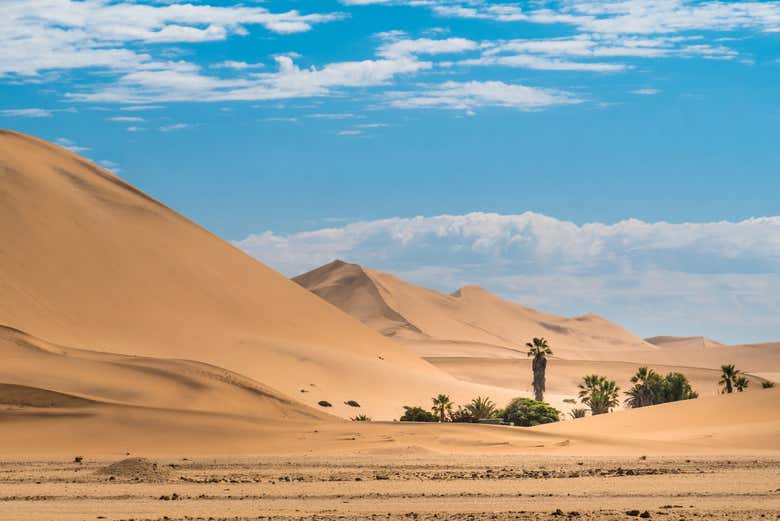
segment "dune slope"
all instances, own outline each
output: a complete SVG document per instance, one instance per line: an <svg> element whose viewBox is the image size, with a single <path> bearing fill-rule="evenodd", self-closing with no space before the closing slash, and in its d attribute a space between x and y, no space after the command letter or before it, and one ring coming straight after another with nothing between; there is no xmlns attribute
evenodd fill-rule
<svg viewBox="0 0 780 521"><path fill-rule="evenodd" d="M438 392L462 393L464 399L478 393L414 355L173 211L111 173L62 148L26 135L3 130L0 134L0 276L0 322L56 344L129 355L194 360L236 372L313 406L323 399L335 405L327 411L346 417L356 412L343 402L356 399L374 418L396 417L404 403L419 402Z"/></svg>

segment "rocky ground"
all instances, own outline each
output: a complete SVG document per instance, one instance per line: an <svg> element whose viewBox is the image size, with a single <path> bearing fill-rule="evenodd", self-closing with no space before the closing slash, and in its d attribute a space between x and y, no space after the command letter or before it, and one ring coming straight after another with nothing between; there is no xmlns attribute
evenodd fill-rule
<svg viewBox="0 0 780 521"><path fill-rule="evenodd" d="M171 457L149 460L128 455L110 459L75 458L56 461L34 460L0 461L0 519L7 520L268 520L309 519L313 521L383 520L426 521L450 519L457 520L638 519L689 520L698 519L761 520L780 519L780 461L760 458L603 458L496 456L429 456L395 454L349 458L342 457L204 458Z"/></svg>

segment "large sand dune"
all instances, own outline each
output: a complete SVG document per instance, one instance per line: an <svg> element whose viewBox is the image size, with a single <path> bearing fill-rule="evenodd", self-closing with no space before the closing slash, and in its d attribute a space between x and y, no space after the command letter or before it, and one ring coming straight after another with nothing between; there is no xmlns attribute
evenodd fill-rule
<svg viewBox="0 0 780 521"><path fill-rule="evenodd" d="M328 411L345 417L356 413L343 402L354 399L374 418L397 417L403 404L422 402L438 392L449 392L463 400L481 392L441 371L198 226L107 171L62 148L22 134L2 130L0 137L0 304L0 322L56 344L129 355L195 360L236 372L313 406L322 399L334 404Z"/></svg>
<svg viewBox="0 0 780 521"><path fill-rule="evenodd" d="M546 337L554 347L556 355L567 359L591 359L593 351L610 359L621 359L623 352L643 353L655 350L654 346L606 319L593 314L570 318L557 316L503 300L477 286L464 287L449 295L408 283L390 274L339 261L334 262L292 279L300 284L385 335L398 340L423 356L466 356L525 357L525 343L534 337Z"/></svg>

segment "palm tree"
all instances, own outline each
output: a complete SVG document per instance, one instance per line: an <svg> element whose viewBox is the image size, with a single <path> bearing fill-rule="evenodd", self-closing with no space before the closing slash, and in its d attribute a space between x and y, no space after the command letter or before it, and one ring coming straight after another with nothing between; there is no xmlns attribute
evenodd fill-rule
<svg viewBox="0 0 780 521"><path fill-rule="evenodd" d="M433 405L432 409L434 413L438 415L440 419L440 422L445 422L448 413L451 412L453 405L448 395L443 394L439 394L438 396L432 399Z"/></svg>
<svg viewBox="0 0 780 521"><path fill-rule="evenodd" d="M476 419L490 419L495 417L498 411L494 402L488 397L483 398L481 397L477 397L470 402L466 407L469 413Z"/></svg>
<svg viewBox="0 0 780 521"><path fill-rule="evenodd" d="M739 392L742 392L748 387L749 383L748 379L744 376L737 376L734 381L734 385L735 389Z"/></svg>
<svg viewBox="0 0 780 521"><path fill-rule="evenodd" d="M630 379L634 386L624 393L629 397L625 401L626 406L634 408L642 407L656 404L656 390L661 379L659 375L653 370L646 367L640 367L635 375Z"/></svg>
<svg viewBox="0 0 780 521"><path fill-rule="evenodd" d="M619 388L614 380L608 380L601 375L586 375L579 387L579 396L582 403L588 406L591 410L591 414L595 415L607 413L619 404L618 396Z"/></svg>
<svg viewBox="0 0 780 521"><path fill-rule="evenodd" d="M734 384L739 374L739 369L738 371L732 363L727 365L721 365L721 371L722 369L721 379L719 383L723 388L722 393L732 393L733 391Z"/></svg>
<svg viewBox="0 0 780 521"><path fill-rule="evenodd" d="M545 389L545 377L547 361L547 355L552 355L553 353L547 342L544 338L533 338L532 342L525 344L529 349L527 354L529 357L533 356L532 366L533 374L533 384L535 400L539 401L543 401L543 397Z"/></svg>

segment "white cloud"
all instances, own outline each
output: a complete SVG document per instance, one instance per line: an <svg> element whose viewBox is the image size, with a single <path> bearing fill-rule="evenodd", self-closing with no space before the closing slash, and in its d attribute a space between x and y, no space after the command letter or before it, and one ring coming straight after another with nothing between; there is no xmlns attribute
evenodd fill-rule
<svg viewBox="0 0 780 521"><path fill-rule="evenodd" d="M336 120L351 119L359 117L355 114L351 113L314 113L306 115L307 118L322 119L331 119Z"/></svg>
<svg viewBox="0 0 780 521"><path fill-rule="evenodd" d="M381 57L390 58L408 57L419 55L430 55L456 53L460 53L476 49L479 45L474 41L462 38L434 39L423 38L414 40L410 39L403 39L390 42L383 45L379 48L378 53Z"/></svg>
<svg viewBox="0 0 780 521"><path fill-rule="evenodd" d="M104 168L111 171L115 173L119 173L121 170L118 164L112 161L108 160L98 160L97 163Z"/></svg>
<svg viewBox="0 0 780 521"><path fill-rule="evenodd" d="M342 130L337 133L338 135L343 136L359 136L364 134L365 133L361 130Z"/></svg>
<svg viewBox="0 0 780 521"><path fill-rule="evenodd" d="M49 109L35 108L21 108L19 109L8 109L0 110L0 114L7 117L15 117L38 118L52 117L53 111Z"/></svg>
<svg viewBox="0 0 780 521"><path fill-rule="evenodd" d="M338 258L392 272L420 284L448 292L466 284L478 284L521 303L569 315L595 311L626 324L642 334L710 334L727 341L780 339L780 325L775 318L780 304L780 217L755 218L739 222L684 223L648 223L632 219L612 224L594 223L580 225L532 213L513 215L476 213L433 217L398 218L358 222L311 231L290 234L260 233L235 242L238 247L291 277Z"/></svg>
<svg viewBox="0 0 780 521"><path fill-rule="evenodd" d="M655 95L661 92L660 91L660 90L652 88L642 88L644 89L639 89L631 91L632 94L641 95Z"/></svg>
<svg viewBox="0 0 780 521"><path fill-rule="evenodd" d="M520 22L543 24L567 24L589 33L634 34L664 34L694 31L732 31L741 29L768 32L780 31L780 1L746 1L742 2L681 0L570 0L562 2L529 2L525 8L519 3L499 4L486 0L341 0L348 5L382 4L426 7L442 17L490 20L503 23Z"/></svg>
<svg viewBox="0 0 780 521"><path fill-rule="evenodd" d="M388 94L388 103L393 107L408 109L421 108L471 110L482 107L505 107L528 111L533 110L540 110L551 106L581 103L582 100L567 92L532 87L516 84L509 84L498 81L480 81L460 82L449 81L417 91L396 92Z"/></svg>
<svg viewBox="0 0 780 521"><path fill-rule="evenodd" d="M213 68L220 68L240 70L253 69L260 68L264 68L266 64L260 63L249 63L241 61L228 60L212 65Z"/></svg>
<svg viewBox="0 0 780 521"><path fill-rule="evenodd" d="M174 124L166 125L159 127L159 130L163 132L168 132L186 129L191 127L190 126L189 124L181 123L176 123Z"/></svg>
<svg viewBox="0 0 780 521"><path fill-rule="evenodd" d="M247 26L259 25L272 32L281 33L309 31L314 25L342 19L346 16L340 13L302 14L296 10L274 13L262 7L229 6L225 7L200 4L155 5L131 1L85 0L3 0L3 17L0 20L0 44L4 48L0 58L0 76L11 74L26 76L34 76L45 70L97 67L118 70L134 70L153 61L149 53L132 50L125 45L132 43L193 43L226 39L230 35L245 35Z"/></svg>
<svg viewBox="0 0 780 521"><path fill-rule="evenodd" d="M112 117L108 118L108 121L117 122L141 122L145 121L144 118L132 116L115 116L117 117Z"/></svg>
<svg viewBox="0 0 780 521"><path fill-rule="evenodd" d="M55 140L55 143L76 153L82 154L91 150L91 148L83 146L79 146L72 140L68 138L60 137Z"/></svg>

